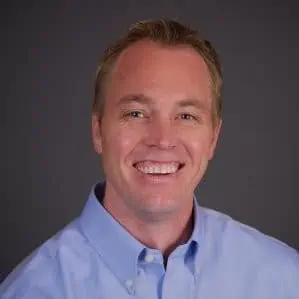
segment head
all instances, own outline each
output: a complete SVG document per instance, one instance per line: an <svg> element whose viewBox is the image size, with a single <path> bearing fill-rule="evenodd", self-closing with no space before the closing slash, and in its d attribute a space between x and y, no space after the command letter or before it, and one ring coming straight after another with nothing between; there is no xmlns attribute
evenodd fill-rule
<svg viewBox="0 0 299 299"><path fill-rule="evenodd" d="M92 124L95 149L102 157L107 186L105 199L113 205L138 213L152 213L181 211L192 206L192 196L195 188L204 174L209 161L213 156L221 125L221 102L220 98L222 79L220 63L216 52L209 42L201 38L198 32L175 21L163 20L137 22L131 27L126 35L106 50L98 68L96 76Z"/></svg>

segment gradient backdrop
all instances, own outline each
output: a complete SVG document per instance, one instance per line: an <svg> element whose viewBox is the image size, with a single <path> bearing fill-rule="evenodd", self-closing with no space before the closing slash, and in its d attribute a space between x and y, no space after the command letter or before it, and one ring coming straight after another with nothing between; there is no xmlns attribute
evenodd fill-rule
<svg viewBox="0 0 299 299"><path fill-rule="evenodd" d="M0 219L1 223L0 282L18 262L77 215L83 207L92 185L103 177L99 160L93 151L90 134L90 117L94 75L100 54L108 44L125 31L130 23L146 18L167 17L174 18L200 28L205 37L213 42L221 56L224 70L224 125L216 156L198 190L201 204L229 214L238 220L255 227L299 249L299 203L299 152L298 127L299 73L299 39L298 4L294 1L223 1L219 0L193 1L81 1L75 0L53 1L1 1L1 73L1 190Z"/></svg>

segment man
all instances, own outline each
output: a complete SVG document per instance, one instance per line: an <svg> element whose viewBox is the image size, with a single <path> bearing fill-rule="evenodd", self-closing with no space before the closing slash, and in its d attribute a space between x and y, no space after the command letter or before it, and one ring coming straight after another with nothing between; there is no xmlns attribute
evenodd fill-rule
<svg viewBox="0 0 299 299"><path fill-rule="evenodd" d="M222 82L221 68L217 54L209 42L202 39L197 32L175 21L163 20L137 22L131 27L127 35L106 51L97 72L92 120L92 133L95 149L102 157L106 180L93 188L81 216L40 247L9 276L0 288L1 298L9 299L16 298L30 299L53 298L151 298L228 298L232 299L299 298L299 256L296 251L277 241L220 213L200 207L194 197L194 190L203 177L209 162L213 157L221 126L221 110L220 93Z"/></svg>

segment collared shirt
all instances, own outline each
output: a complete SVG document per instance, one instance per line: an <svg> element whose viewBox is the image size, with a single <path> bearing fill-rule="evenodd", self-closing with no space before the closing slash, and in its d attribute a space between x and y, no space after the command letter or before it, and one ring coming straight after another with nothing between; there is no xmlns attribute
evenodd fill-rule
<svg viewBox="0 0 299 299"><path fill-rule="evenodd" d="M201 207L194 201L194 229L191 237L187 243L177 247L170 255L165 270L162 253L158 250L148 248L134 238L104 209L97 197L93 188L86 205L81 215L34 252L7 277L0 287L0 299L7 299L95 299L138 298L142 299L205 298L221 299L225 298L234 299L299 299L299 256L297 251L280 242L236 221L221 213ZM103 184L96 187L103 189Z"/></svg>

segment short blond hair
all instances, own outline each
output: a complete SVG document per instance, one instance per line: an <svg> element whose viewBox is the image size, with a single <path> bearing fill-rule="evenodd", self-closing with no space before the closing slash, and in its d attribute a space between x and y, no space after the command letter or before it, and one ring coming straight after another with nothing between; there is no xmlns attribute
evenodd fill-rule
<svg viewBox="0 0 299 299"><path fill-rule="evenodd" d="M110 47L105 50L98 66L96 74L93 107L93 113L98 114L101 118L104 107L104 84L112 67L119 56L123 51L133 44L144 39L149 39L162 45L170 46L185 45L192 47L204 60L208 68L210 75L213 100L213 110L212 108L213 119L220 119L221 117L222 104L221 100L222 74L221 66L218 54L210 42L202 38L197 30L173 20L161 19L156 20L148 20L140 21L132 25L131 26L126 34L118 40Z"/></svg>

